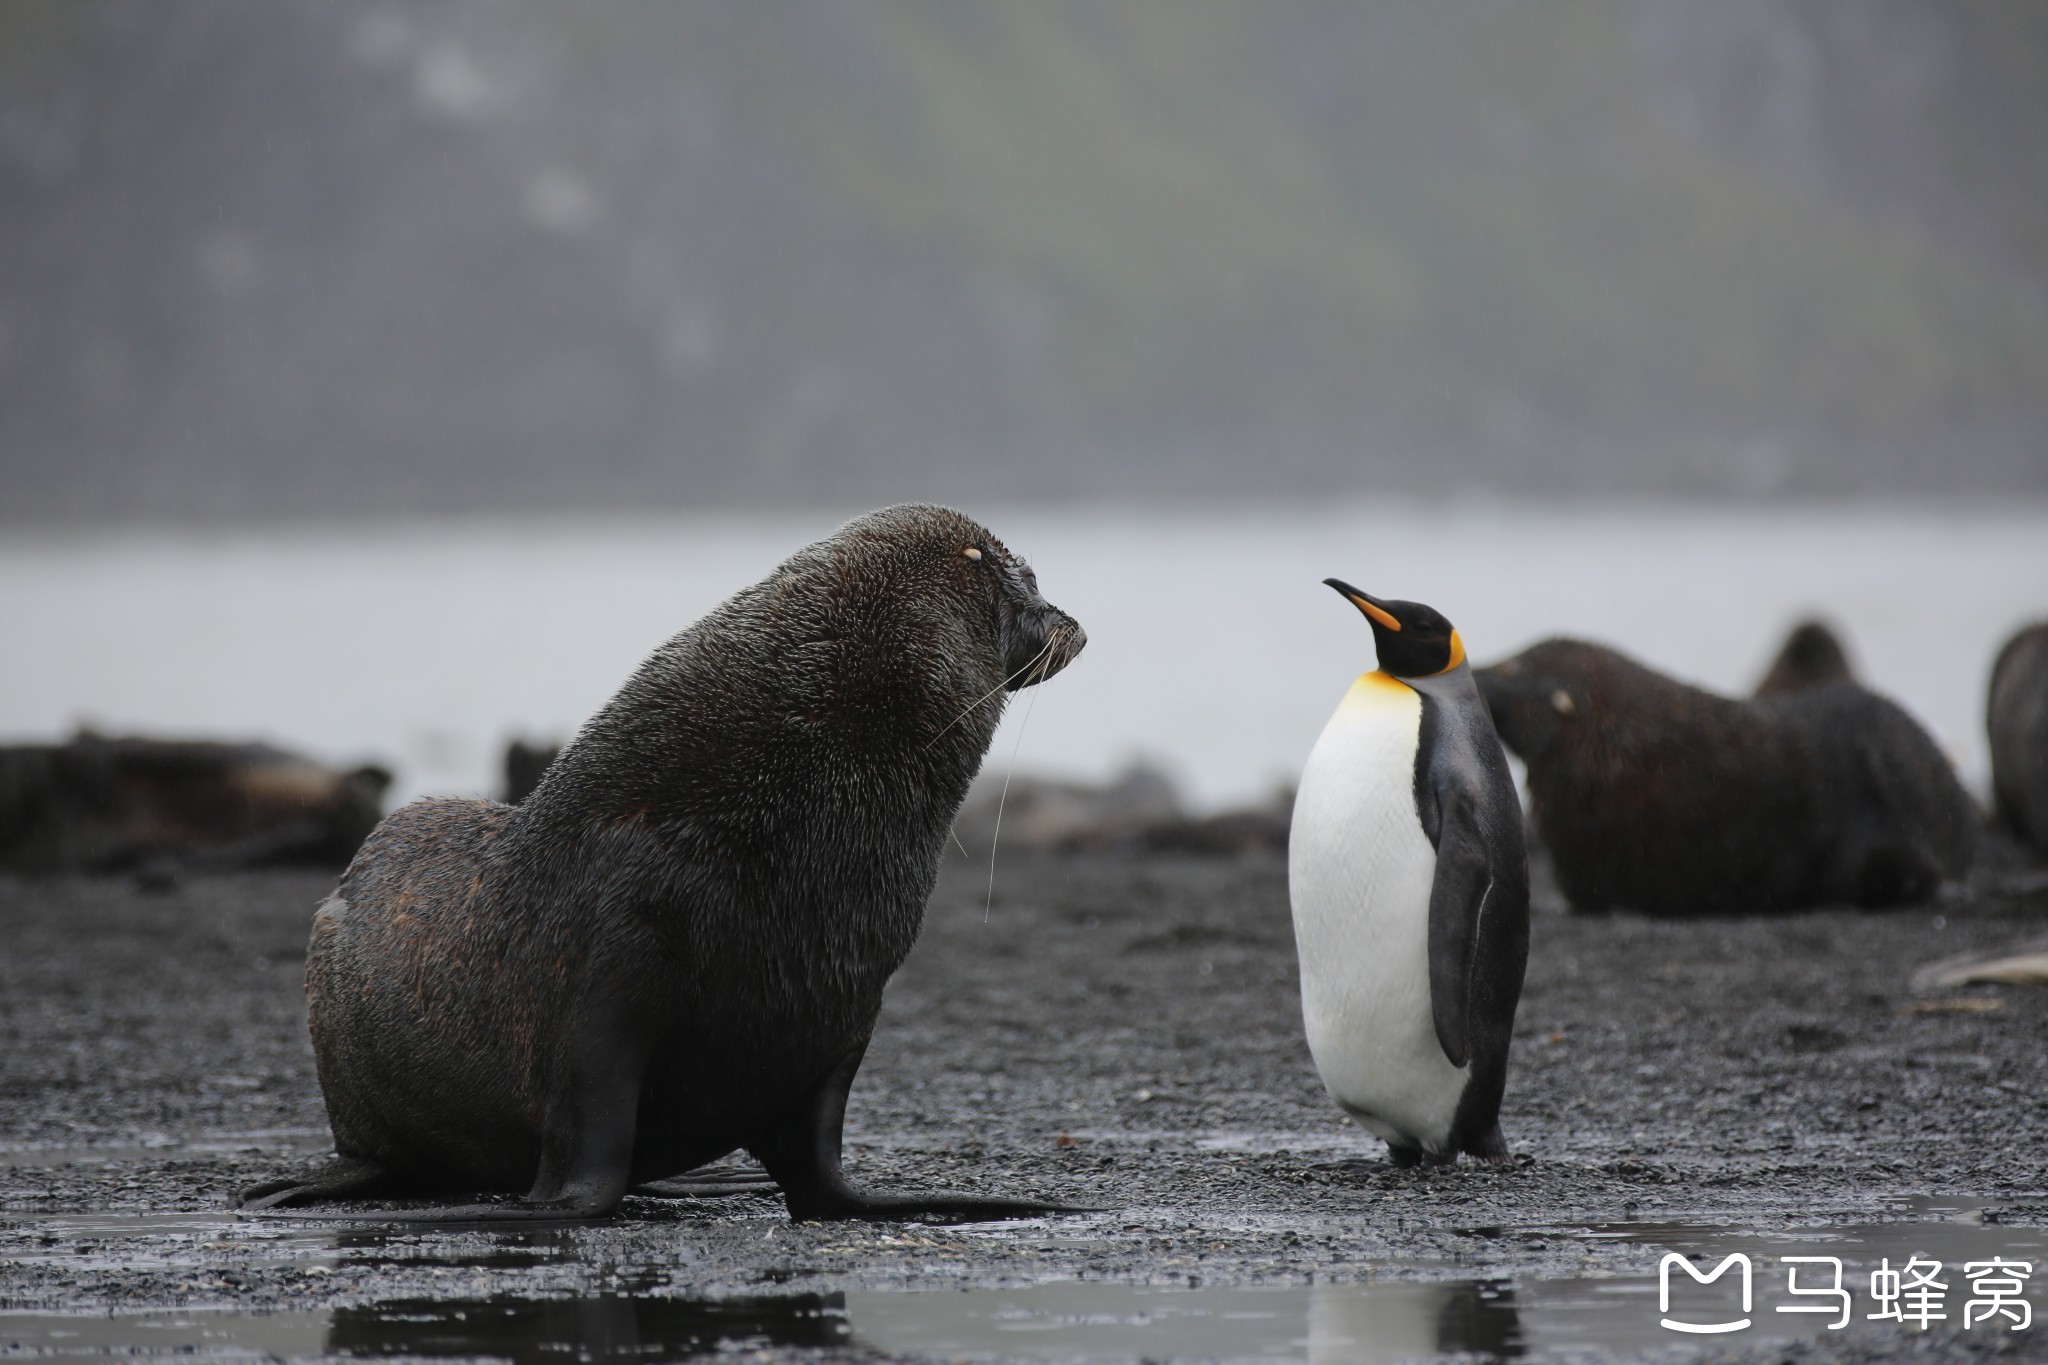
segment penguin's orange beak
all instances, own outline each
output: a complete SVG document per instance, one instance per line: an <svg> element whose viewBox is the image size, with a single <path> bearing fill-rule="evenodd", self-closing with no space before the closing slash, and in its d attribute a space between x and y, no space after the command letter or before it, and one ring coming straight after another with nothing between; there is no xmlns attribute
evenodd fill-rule
<svg viewBox="0 0 2048 1365"><path fill-rule="evenodd" d="M1351 601L1373 623L1392 632L1398 632L1402 630L1401 622L1369 595L1336 578L1328 578L1323 581Z"/></svg>

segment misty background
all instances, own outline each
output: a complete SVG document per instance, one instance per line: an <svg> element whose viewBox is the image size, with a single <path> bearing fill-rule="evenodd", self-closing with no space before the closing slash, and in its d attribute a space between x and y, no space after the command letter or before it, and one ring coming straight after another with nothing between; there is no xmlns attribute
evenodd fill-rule
<svg viewBox="0 0 2048 1365"><path fill-rule="evenodd" d="M10 523L806 503L1498 490L1696 495L2039 494L2048 487L2048 10L2028 2L1356 4L1348 0L638 3L21 0L0 11L0 516Z"/></svg>
<svg viewBox="0 0 2048 1365"><path fill-rule="evenodd" d="M504 739L568 735L653 644L854 511L908 498L960 504L1034 559L1048 594L1090 627L1090 653L1043 698L1018 764L1097 779L1149 754L1211 806L1287 781L1368 645L1321 576L1443 606L1485 661L1556 631L1594 635L1693 681L1745 690L1796 617L1817 611L1843 626L1872 683L1909 703L1981 786L1982 683L1998 641L2048 599L2048 7L1936 1L1359 5L1348 0L644 3L19 0L0 8L0 639L0 737L49 739L73 727L257 737L399 767L401 792L492 789Z"/></svg>

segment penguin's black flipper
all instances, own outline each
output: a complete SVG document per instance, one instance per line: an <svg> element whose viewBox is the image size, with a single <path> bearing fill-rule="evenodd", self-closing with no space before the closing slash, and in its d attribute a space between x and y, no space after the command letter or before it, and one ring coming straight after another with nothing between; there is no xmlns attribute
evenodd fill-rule
<svg viewBox="0 0 2048 1365"><path fill-rule="evenodd" d="M1474 805L1462 793L1446 792L1438 805L1437 858L1429 910L1428 956L1433 1021L1440 1045L1452 1066L1463 1066L1471 1059L1470 993L1474 949L1485 900L1493 881L1487 849Z"/></svg>

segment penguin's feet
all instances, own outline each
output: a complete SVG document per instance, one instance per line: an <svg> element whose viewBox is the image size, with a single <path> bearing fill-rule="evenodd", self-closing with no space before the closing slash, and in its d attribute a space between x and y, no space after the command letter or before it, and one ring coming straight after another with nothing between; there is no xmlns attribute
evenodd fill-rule
<svg viewBox="0 0 2048 1365"><path fill-rule="evenodd" d="M1431 1169L1455 1164L1457 1158L1457 1151L1440 1154L1432 1153L1420 1148L1399 1146L1389 1142L1389 1159L1396 1169L1405 1170L1419 1167Z"/></svg>

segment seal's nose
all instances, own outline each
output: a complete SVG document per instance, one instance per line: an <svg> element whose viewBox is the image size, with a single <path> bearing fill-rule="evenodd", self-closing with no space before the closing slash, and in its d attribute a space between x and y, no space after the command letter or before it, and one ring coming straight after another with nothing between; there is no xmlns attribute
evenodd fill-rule
<svg viewBox="0 0 2048 1365"><path fill-rule="evenodd" d="M1014 691L1045 681L1061 671L1078 656L1087 643L1086 633L1071 616L1039 598L1026 619L1028 623L1024 638L1030 642L1022 647L1032 650L1030 659L1018 661L1021 668L1008 684L1009 690Z"/></svg>

